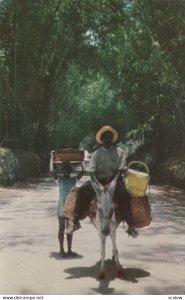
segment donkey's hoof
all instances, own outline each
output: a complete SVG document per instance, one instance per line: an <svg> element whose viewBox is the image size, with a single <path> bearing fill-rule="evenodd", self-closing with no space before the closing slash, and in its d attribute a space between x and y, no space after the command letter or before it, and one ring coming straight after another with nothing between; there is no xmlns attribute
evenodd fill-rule
<svg viewBox="0 0 185 300"><path fill-rule="evenodd" d="M105 273L101 272L100 274L99 272L98 279L102 280L105 279Z"/></svg>
<svg viewBox="0 0 185 300"><path fill-rule="evenodd" d="M120 278L124 278L125 276L125 274L123 268L119 269L117 272L117 276Z"/></svg>

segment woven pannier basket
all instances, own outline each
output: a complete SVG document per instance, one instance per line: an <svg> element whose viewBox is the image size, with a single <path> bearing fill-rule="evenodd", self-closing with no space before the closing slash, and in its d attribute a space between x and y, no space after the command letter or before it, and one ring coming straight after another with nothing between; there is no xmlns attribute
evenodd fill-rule
<svg viewBox="0 0 185 300"><path fill-rule="evenodd" d="M145 227L149 225L152 219L151 214L151 209L148 196L146 194L146 190L149 183L149 170L147 166L147 165L142 162L138 161L132 161L128 166L127 177L126 175L125 181L125 185L127 190L131 196L131 208L133 221L133 225L137 228L141 228ZM131 169L131 165L135 165L137 164L143 167L144 167L146 172L142 172Z"/></svg>
<svg viewBox="0 0 185 300"><path fill-rule="evenodd" d="M151 208L149 202L148 196L146 194L144 197L140 197L136 198L132 197L131 202L131 207L133 222L134 227L138 228L142 228L148 226L151 222L152 219L151 214Z"/></svg>
<svg viewBox="0 0 185 300"><path fill-rule="evenodd" d="M66 217L72 220L73 220L73 213L76 201L76 197L78 189L78 187L72 187L70 191L66 200L63 210L63 212L65 216Z"/></svg>

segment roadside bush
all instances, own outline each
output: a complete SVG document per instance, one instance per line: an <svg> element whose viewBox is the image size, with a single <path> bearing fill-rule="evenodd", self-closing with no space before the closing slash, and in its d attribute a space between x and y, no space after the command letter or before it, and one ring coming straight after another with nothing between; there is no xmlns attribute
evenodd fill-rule
<svg viewBox="0 0 185 300"><path fill-rule="evenodd" d="M31 177L35 176L39 174L41 170L41 161L38 155L34 153L25 151L20 149L16 149L0 148L0 184L5 185L10 185L17 181L25 180L29 177Z"/></svg>

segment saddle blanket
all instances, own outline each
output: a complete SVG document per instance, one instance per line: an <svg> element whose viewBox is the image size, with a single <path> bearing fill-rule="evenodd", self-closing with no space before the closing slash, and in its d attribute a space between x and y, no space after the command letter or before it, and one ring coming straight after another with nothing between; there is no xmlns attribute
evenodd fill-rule
<svg viewBox="0 0 185 300"><path fill-rule="evenodd" d="M149 225L152 219L151 214L151 208L149 202L148 196L145 195L144 197L136 198L132 198L131 201L131 209L133 221L133 225L137 228L141 228L145 227ZM64 206L63 212L65 216L66 217L72 220L73 220L73 213L76 201L76 197L78 189L78 187L72 187L69 193ZM96 214L97 204L96 206L97 200L96 196L91 202L91 204L88 210L89 211L84 212L82 219L86 218L87 216L92 220L95 218ZM124 221L124 217L121 214L120 210L117 208L115 212L116 212L116 218L119 222Z"/></svg>
<svg viewBox="0 0 185 300"><path fill-rule="evenodd" d="M78 187L72 187L67 197L66 202L63 209L64 216L72 220L73 220L73 213L76 201L77 191L78 191ZM96 204L97 200L95 197L91 202L91 204L88 211L84 212L83 218L81 219L87 218L85 217L89 216L91 220L92 219L95 217L96 213Z"/></svg>

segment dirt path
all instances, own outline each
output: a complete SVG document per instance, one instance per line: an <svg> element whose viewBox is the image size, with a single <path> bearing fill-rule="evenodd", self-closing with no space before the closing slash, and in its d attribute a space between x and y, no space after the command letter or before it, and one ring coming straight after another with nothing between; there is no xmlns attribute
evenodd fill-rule
<svg viewBox="0 0 185 300"><path fill-rule="evenodd" d="M106 263L107 277L103 282L96 279L99 268L100 250L97 232L87 219L82 222L83 227L74 234L74 250L79 253L79 257L74 259L62 259L58 254L58 243L57 239L58 221L56 215L56 210L58 195L58 185L49 177L29 181L26 185L18 185L11 188L0 188L0 294L30 294L61 295L74 294L78 295L103 294L125 295L176 294L184 294L185 262L185 243L184 234L185 222L184 218L185 212L185 193L181 190L163 187L151 186L153 217L153 223L147 228L139 230L140 236L136 239L129 238L120 224L116 238L120 256L120 261L125 269L126 277L123 281L115 277L115 270L111 259L111 242L107 241Z"/></svg>

